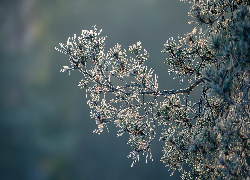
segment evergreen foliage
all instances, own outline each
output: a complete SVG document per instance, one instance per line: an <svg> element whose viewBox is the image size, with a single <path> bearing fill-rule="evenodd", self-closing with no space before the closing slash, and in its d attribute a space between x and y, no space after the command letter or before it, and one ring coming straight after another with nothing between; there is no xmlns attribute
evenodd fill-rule
<svg viewBox="0 0 250 180"><path fill-rule="evenodd" d="M250 169L246 159L250 152L250 127L249 122L250 90L250 4L249 0L193 0L189 15L194 18L197 25L191 33L186 34L184 38L179 37L178 42L170 38L164 46L163 53L169 53L166 62L169 67L169 73L175 73L182 83L187 76L191 85L184 89L174 90L158 90L157 76L152 69L148 70L144 63L149 58L147 50L142 50L141 41L129 47L129 51L136 57L127 58L127 52L118 44L106 54L104 53L105 37L100 37L95 25L91 31L83 30L81 36L76 39L76 35L68 40L66 45L60 43L57 50L68 55L72 67L64 66L61 72L76 70L80 71L85 78L80 81L79 86L86 89L86 95L90 94L91 99L87 102L92 109L91 116L99 127L94 132L100 134L109 122L114 122L119 128L118 137L127 132L130 136L128 141L133 151L127 156L133 159L132 165L139 160L139 153L145 153L152 158L150 147L155 137L155 125L161 125L162 129L160 140L164 142L162 161L174 171L178 168L182 175L182 179L250 179ZM199 85L202 94L198 102L188 102L189 94ZM191 171L187 172L182 168L185 163L191 167ZM162 102L156 101L161 95L166 99ZM106 93L110 93L113 98L109 99ZM180 102L183 95L185 103Z"/></svg>

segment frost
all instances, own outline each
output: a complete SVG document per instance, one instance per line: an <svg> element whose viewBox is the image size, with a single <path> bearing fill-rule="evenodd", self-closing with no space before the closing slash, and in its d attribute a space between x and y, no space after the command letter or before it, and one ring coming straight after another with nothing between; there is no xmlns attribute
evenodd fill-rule
<svg viewBox="0 0 250 180"><path fill-rule="evenodd" d="M113 122L118 128L117 136L121 136L125 133L129 134L128 144L133 148L128 157L133 159L132 168L138 160L141 153L146 155L146 164L148 156L152 161L151 146L156 134L155 129L156 124L162 127L160 141L164 142L162 161L174 171L178 168L182 175L182 179L249 179L250 169L245 158L250 154L250 128L249 124L250 108L250 87L249 83L250 55L250 22L249 1L230 1L224 0L222 1L190 1L193 5L188 15L194 18L197 25L191 33L187 33L184 38L178 36L178 42L171 38L164 45L163 53L167 53L166 63L168 67L168 73L177 75L173 79L181 78L180 83L188 81L191 85L178 90L159 90L158 81L158 76L152 69L148 70L144 63L149 59L149 54L142 46L140 41L128 47L128 51L133 55L128 58L126 49L122 50L121 45L117 44L104 54L105 38L100 36L102 29L98 34L95 25L92 30L83 30L81 36L76 40L76 35L68 40L66 45L60 43L56 50L69 56L70 66L63 66L62 72L76 70L80 71L84 77L79 83L80 88L86 89L86 99L89 93L88 105L92 109L90 115L95 121L97 128L92 132L100 134L106 127L108 131L108 123ZM190 93L198 86L201 90L199 100L192 103L189 98ZM188 164L191 168L190 173L183 169L183 164ZM225 20L225 13L232 18ZM201 25L207 26L202 29ZM159 99L164 96L164 100Z"/></svg>

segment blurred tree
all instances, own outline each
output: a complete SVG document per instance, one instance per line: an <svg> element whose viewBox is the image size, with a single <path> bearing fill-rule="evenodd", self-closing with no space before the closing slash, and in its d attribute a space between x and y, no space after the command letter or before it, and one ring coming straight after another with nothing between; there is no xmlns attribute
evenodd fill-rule
<svg viewBox="0 0 250 180"><path fill-rule="evenodd" d="M139 158L139 153L146 153L152 160L151 144L155 137L155 127L157 123L162 126L161 141L165 142L162 161L174 171L177 167L182 174L182 179L245 179L250 177L250 170L246 160L250 150L249 107L250 103L249 98L250 78L249 80L250 46L250 11L249 0L225 0L215 1L194 0L189 15L194 18L197 25L191 33L186 34L184 38L179 37L177 43L171 37L166 43L163 52L169 55L165 62L170 66L169 73L176 73L176 78L180 78L181 84L186 77L191 85L184 89L174 90L158 90L157 76L152 69L148 70L144 63L150 55L145 49L141 53L142 47L140 42L129 47L129 51L136 57L127 59L127 51L118 44L104 55L105 37L100 37L95 25L91 31L83 30L81 36L69 38L66 45L60 43L57 50L70 56L71 67L65 65L61 72L78 70L85 76L78 85L86 90L86 98L89 93L91 98L87 103L95 110L90 112L98 127L94 132L100 134L109 122L114 122L120 129L117 135L122 136L125 132L130 135L128 142L134 150L127 156L133 159L132 167ZM189 94L200 85L201 95L199 101L194 103L188 100ZM186 163L191 167L191 171L187 172L182 167ZM158 102L161 95L165 98L163 102ZM182 95L184 101L180 101ZM201 29L205 26L205 30Z"/></svg>

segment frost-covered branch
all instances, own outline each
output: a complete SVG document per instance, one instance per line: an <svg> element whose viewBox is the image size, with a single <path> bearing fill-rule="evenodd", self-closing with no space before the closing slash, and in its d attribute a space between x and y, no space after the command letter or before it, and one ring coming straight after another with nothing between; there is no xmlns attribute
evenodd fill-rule
<svg viewBox="0 0 250 180"><path fill-rule="evenodd" d="M129 134L128 144L132 146L132 152L127 156L133 159L132 167L139 158L139 153L147 153L152 159L151 146L156 134L155 125L163 126L160 140L164 142L162 161L173 170L177 169L183 173L182 179L245 179L250 177L250 169L246 159L250 152L250 128L249 124L250 110L250 75L250 9L248 0L237 1L233 0L214 1L194 0L189 15L194 18L198 25L191 33L186 34L184 38L178 36L178 44L171 37L166 43L162 52L168 54L166 61L169 67L169 74L175 73L182 83L187 76L191 84L184 89L172 90L158 90L158 75L144 65L150 54L145 49L142 51L141 41L129 47L129 51L134 57L127 58L127 52L118 44L104 54L105 37L101 37L95 26L90 31L86 30L82 32L81 36L69 38L66 45L60 43L57 50L68 55L71 66L64 66L61 72L77 70L83 74L83 78L78 85L86 90L86 98L88 93L90 98L87 102L91 109L91 118L95 119L98 128L94 132L100 134L109 122L114 122L119 129L117 135L121 136L125 133ZM188 101L190 94L197 86L201 87L201 95L197 102ZM186 163L192 168L190 172L186 172L182 167ZM164 101L158 102L160 96L164 97ZM206 30L202 31L202 25L206 25ZM230 19L225 18L230 15ZM180 101L182 96L184 101Z"/></svg>

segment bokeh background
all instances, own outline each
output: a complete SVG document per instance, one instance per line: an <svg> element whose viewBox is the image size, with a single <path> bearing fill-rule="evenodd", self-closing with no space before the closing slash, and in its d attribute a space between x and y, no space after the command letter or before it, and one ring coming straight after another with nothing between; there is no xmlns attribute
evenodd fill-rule
<svg viewBox="0 0 250 180"><path fill-rule="evenodd" d="M193 20L187 15L191 4L175 0L0 0L0 146L0 180L119 180L164 179L180 179L180 174L176 171L174 175L170 177L171 172L161 161L163 143L158 141L161 132L158 132L152 147L153 161L145 162L145 156L140 155L140 161L131 168L132 159L126 158L132 148L127 144L128 136L116 137L117 128L113 125L109 124L109 132L105 131L100 135L93 134L93 130L97 127L94 120L90 118L90 109L86 103L85 92L77 86L82 77L80 73L75 71L70 74L59 72L63 65L70 65L67 56L55 50L59 42L66 43L67 39L75 34L80 35L83 30L91 29L94 24L98 30L103 29L102 35L107 36L106 43L106 51L113 47L118 43L127 50L130 45L141 40L142 46L151 54L146 64L148 68L153 68L159 76L159 89L186 88L185 84L179 85L178 80L172 80L173 76L169 76L167 72L168 68L164 62L167 55L162 53L164 43L171 37L177 38L178 34L182 36L193 29L194 25L187 22Z"/></svg>

